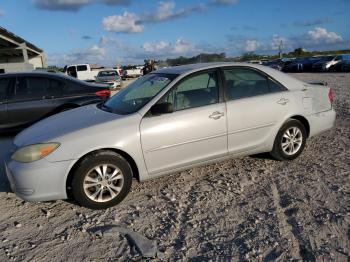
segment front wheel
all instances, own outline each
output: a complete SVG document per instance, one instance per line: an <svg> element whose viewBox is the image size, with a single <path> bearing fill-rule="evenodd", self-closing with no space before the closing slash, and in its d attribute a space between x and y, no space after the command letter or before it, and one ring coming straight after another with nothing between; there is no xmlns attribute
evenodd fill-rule
<svg viewBox="0 0 350 262"><path fill-rule="evenodd" d="M292 160L298 157L302 152L305 146L306 142L306 136L307 138L306 130L303 124L297 120L291 119L285 123L281 128L278 133L275 139L273 148L271 152L272 157L278 160Z"/></svg>
<svg viewBox="0 0 350 262"><path fill-rule="evenodd" d="M123 157L116 153L111 151L103 151L101 152L93 153L82 160L75 173L72 182L72 192L75 199L82 206L92 209L103 209L111 207L118 204L126 197L130 190L132 182L132 171L130 166L126 160Z"/></svg>

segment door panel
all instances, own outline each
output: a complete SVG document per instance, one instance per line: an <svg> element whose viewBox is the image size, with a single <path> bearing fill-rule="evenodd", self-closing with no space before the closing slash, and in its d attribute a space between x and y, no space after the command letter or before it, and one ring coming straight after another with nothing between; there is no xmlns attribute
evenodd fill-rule
<svg viewBox="0 0 350 262"><path fill-rule="evenodd" d="M243 99L229 101L227 104L228 134L228 148L230 153L237 153L242 152L262 146L263 146L267 139L276 128L277 123L279 125L281 121L288 113L290 107L289 103L282 105L277 102L286 97L288 92L283 92L284 96L282 93L277 93Z"/></svg>
<svg viewBox="0 0 350 262"><path fill-rule="evenodd" d="M238 153L259 148L267 148L272 145L266 145L266 142L271 135L274 134L276 129L287 115L290 110L291 106L293 100L289 97L291 92L286 91L286 88L263 73L254 69L246 67L237 67L224 70L225 87L227 101L228 141L228 149L230 153Z"/></svg>
<svg viewBox="0 0 350 262"><path fill-rule="evenodd" d="M175 112L156 116L147 116L143 118L140 128L143 151L145 160L149 173L157 173L211 159L227 154L227 133L226 104L220 101L220 84L218 70L209 70L193 74L183 79L162 98L158 103L172 103Z"/></svg>
<svg viewBox="0 0 350 262"><path fill-rule="evenodd" d="M149 173L153 174L200 161L206 160L227 154L227 137L226 114L225 102L201 107L178 111L173 113L150 117L145 117L142 121L140 125L142 146L145 160ZM223 116L211 116L216 112L221 112Z"/></svg>
<svg viewBox="0 0 350 262"><path fill-rule="evenodd" d="M8 117L11 121L11 127L15 127L30 124L44 117L53 111L57 107L58 103L55 98L56 93L52 91L49 79L38 77L19 77L15 86L9 99L7 108L8 112Z"/></svg>

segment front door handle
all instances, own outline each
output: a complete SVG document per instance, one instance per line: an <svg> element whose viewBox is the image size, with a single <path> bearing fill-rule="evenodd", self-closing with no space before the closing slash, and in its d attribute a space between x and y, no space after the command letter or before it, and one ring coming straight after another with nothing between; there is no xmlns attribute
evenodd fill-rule
<svg viewBox="0 0 350 262"><path fill-rule="evenodd" d="M281 105L285 105L290 101L288 99L282 98L276 102Z"/></svg>
<svg viewBox="0 0 350 262"><path fill-rule="evenodd" d="M210 118L216 120L217 120L223 116L224 116L224 113L222 112L216 111L212 113L209 117Z"/></svg>

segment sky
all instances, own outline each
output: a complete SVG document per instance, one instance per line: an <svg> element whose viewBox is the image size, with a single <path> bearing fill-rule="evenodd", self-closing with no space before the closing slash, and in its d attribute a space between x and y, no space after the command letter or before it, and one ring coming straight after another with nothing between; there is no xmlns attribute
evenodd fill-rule
<svg viewBox="0 0 350 262"><path fill-rule="evenodd" d="M159 1L149 0L0 0L0 25L46 51L47 64L60 66L77 63L94 63L106 66L114 66L118 64L142 64L144 59L163 59L184 56L190 57L203 53L224 53L228 56L237 56L247 52L254 52L260 54L276 54L282 40L284 53L300 47L310 50L330 50L350 48L350 0L184 0L180 1L168 0Z"/></svg>

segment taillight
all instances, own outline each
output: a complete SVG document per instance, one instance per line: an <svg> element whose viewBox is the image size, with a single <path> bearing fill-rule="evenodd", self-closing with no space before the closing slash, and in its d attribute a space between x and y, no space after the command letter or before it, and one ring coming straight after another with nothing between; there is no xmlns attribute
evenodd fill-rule
<svg viewBox="0 0 350 262"><path fill-rule="evenodd" d="M330 103L333 104L334 99L334 95L332 90L330 87L328 95Z"/></svg>
<svg viewBox="0 0 350 262"><path fill-rule="evenodd" d="M104 90L97 91L95 94L95 95L100 97L102 98L106 98L110 97L111 93L112 92L108 89L104 89Z"/></svg>

